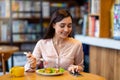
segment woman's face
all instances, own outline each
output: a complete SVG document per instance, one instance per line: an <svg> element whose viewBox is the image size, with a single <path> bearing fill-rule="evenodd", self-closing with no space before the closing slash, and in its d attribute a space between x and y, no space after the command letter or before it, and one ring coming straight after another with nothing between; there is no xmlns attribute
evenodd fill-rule
<svg viewBox="0 0 120 80"><path fill-rule="evenodd" d="M72 21L71 17L67 17L58 22L54 24L53 23L53 27L55 30L55 36L56 36L60 38L67 38L70 33L71 33L72 29Z"/></svg>

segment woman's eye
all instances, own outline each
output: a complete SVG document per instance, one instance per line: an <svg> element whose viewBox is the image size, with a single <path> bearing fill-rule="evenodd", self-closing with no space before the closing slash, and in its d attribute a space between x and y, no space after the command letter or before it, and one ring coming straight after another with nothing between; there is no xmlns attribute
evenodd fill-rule
<svg viewBox="0 0 120 80"><path fill-rule="evenodd" d="M73 25L68 25L68 28L71 28L72 26Z"/></svg>
<svg viewBox="0 0 120 80"><path fill-rule="evenodd" d="M66 26L62 24L62 25L59 26L62 28L64 28Z"/></svg>
<svg viewBox="0 0 120 80"><path fill-rule="evenodd" d="M60 27L63 28L66 26L69 28L73 27L72 26L72 24L67 24L69 25L64 24L61 24Z"/></svg>
<svg viewBox="0 0 120 80"><path fill-rule="evenodd" d="M69 23L68 28L71 28L72 26L72 24L70 24Z"/></svg>

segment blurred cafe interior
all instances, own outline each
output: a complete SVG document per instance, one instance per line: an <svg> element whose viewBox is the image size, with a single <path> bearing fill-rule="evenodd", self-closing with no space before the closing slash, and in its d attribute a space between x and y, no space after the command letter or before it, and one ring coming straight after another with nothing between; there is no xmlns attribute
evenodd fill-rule
<svg viewBox="0 0 120 80"><path fill-rule="evenodd" d="M2 73L4 73L8 74L10 69L14 66L24 66L27 60L26 56L23 52L32 52L38 40L42 39L46 31L50 21L50 17L53 11L59 8L65 8L69 10L73 18L73 29L72 36L76 39L82 42L84 54L84 72L95 74L103 77L107 80L120 80L120 19L120 7L120 0L0 0L0 76L5 75Z"/></svg>

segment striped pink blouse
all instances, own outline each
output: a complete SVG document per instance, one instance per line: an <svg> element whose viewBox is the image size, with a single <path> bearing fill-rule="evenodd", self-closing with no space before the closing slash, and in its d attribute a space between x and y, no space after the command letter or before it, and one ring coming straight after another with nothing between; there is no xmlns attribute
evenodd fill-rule
<svg viewBox="0 0 120 80"><path fill-rule="evenodd" d="M33 56L36 57L37 61L37 65L40 64L41 60L40 62L40 58L42 58L48 63L43 66L46 67L61 67L65 69L69 69L67 68L71 65L78 65L83 67L83 59L84 61L83 56L84 58L83 53L82 43L79 41L72 38L69 38L65 43L64 47L62 47L62 49L60 51L59 55L58 55L56 50L53 44L53 43L52 39L42 39L38 41L35 47L33 52ZM25 70L31 69L30 68L29 63L26 63L25 67L26 65Z"/></svg>

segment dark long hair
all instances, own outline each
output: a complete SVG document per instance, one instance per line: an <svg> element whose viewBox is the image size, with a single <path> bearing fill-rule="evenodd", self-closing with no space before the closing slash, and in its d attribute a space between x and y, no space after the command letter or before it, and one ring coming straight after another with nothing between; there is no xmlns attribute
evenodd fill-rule
<svg viewBox="0 0 120 80"><path fill-rule="evenodd" d="M72 17L69 11L67 10L69 9L57 9L59 10L55 10L52 15L51 18L49 25L49 26L45 35L43 38L44 39L46 39L53 38L55 34L55 29L53 28L53 24L57 23L58 22L67 17L71 17L72 20ZM71 33L70 35L67 37L71 37Z"/></svg>

